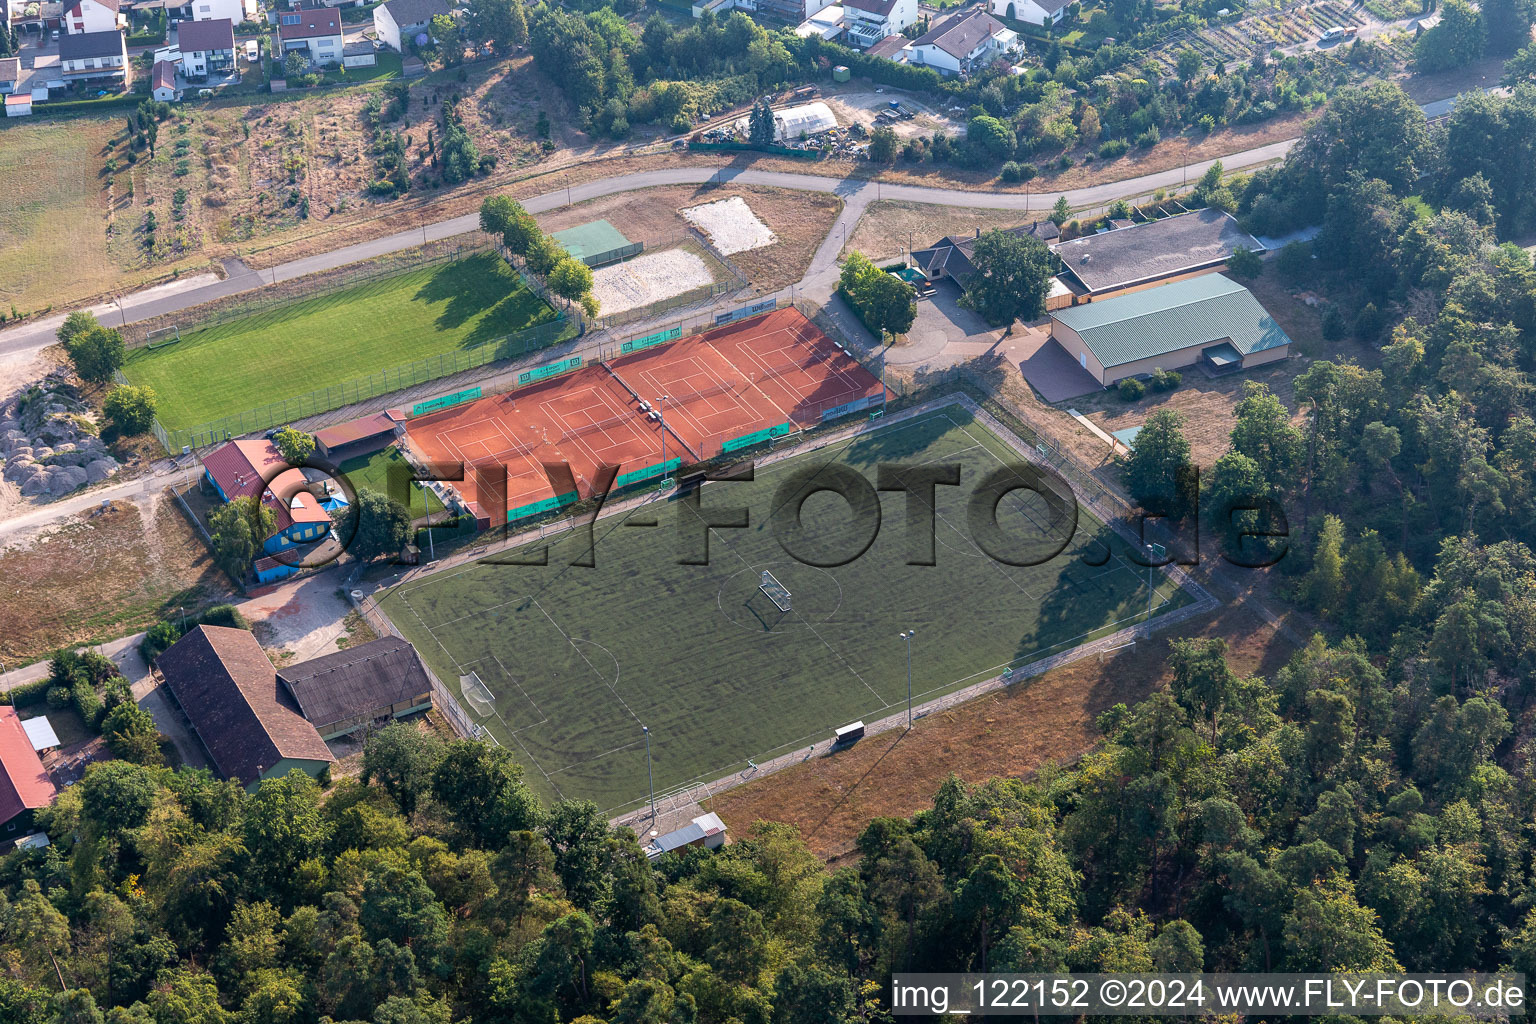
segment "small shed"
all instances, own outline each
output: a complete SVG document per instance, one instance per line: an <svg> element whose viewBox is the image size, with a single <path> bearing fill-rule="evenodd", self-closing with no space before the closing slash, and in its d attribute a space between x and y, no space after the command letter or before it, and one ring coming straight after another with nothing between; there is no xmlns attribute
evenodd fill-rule
<svg viewBox="0 0 1536 1024"><path fill-rule="evenodd" d="M376 63L376 52L372 43L366 40L344 43L342 63L345 68L373 67Z"/></svg>
<svg viewBox="0 0 1536 1024"><path fill-rule="evenodd" d="M337 462L383 449L394 439L403 416L392 415L391 411L377 413L318 430L314 435L318 452L325 457Z"/></svg>
<svg viewBox="0 0 1536 1024"><path fill-rule="evenodd" d="M388 636L348 649L284 668L277 674L302 713L326 741L358 730L383 717L399 718L431 707L431 680L414 646L400 637Z"/></svg>
<svg viewBox="0 0 1536 1024"><path fill-rule="evenodd" d="M652 860L687 846L701 846L707 849L716 849L725 843L727 827L717 814L710 812L696 818L687 826L656 838L645 849L646 856Z"/></svg>
<svg viewBox="0 0 1536 1024"><path fill-rule="evenodd" d="M32 114L33 98L31 93L27 92L7 94L4 98L5 102L5 112L7 117L27 116Z"/></svg>

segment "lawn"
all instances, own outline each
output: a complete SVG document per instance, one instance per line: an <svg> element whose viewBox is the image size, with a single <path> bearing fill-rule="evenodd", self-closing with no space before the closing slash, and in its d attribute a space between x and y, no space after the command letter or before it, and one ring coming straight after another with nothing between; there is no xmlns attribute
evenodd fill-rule
<svg viewBox="0 0 1536 1024"><path fill-rule="evenodd" d="M121 119L76 118L55 123L7 124L0 133L0 216L0 308L9 316L11 304L26 313L50 302L89 295L110 286L117 273L106 253L106 208L103 148L122 123Z"/></svg>
<svg viewBox="0 0 1536 1024"><path fill-rule="evenodd" d="M395 466L408 480L413 469L393 444L380 451L343 462L338 468L347 476L354 488L371 490L383 494L390 494L389 482L390 468ZM413 520L445 510L436 495L412 481L409 490L409 510Z"/></svg>
<svg viewBox="0 0 1536 1024"><path fill-rule="evenodd" d="M436 356L495 346L508 335L556 317L553 310L524 286L516 274L493 253L410 271L282 306L194 332L182 331L180 343L131 352L123 373L134 383L151 385L159 398L159 421L169 430L183 429ZM326 409L347 404L340 399Z"/></svg>
<svg viewBox="0 0 1536 1024"><path fill-rule="evenodd" d="M973 542L966 507L981 476L1020 457L956 405L862 436L761 468L752 482L707 485L701 497L704 508L747 507L752 525L711 533L709 565L680 565L680 527L698 516L685 502L650 503L598 523L594 568L571 566L583 545L578 533L550 546L547 566L476 563L389 590L380 605L472 715L521 762L541 798L590 799L612 811L647 793L644 724L650 728L657 791L718 776L829 736L839 725L896 714L907 700L906 661L899 631L913 627L912 686L918 703L1137 621L1148 611L1147 573L1128 562L1125 543L1082 510L1065 551L1039 566L1011 567L987 557ZM768 519L790 474L838 463L873 480L877 462L959 462L962 486L937 488L936 566L910 566L904 495L886 495L879 532L863 555L838 567L814 568L785 554ZM853 543L860 532L841 499L823 492L807 499L801 514L809 542L824 551ZM1014 490L1004 501L998 517L1010 537L1039 539L1045 509L1036 495ZM792 611L780 612L758 589L762 570L771 571L792 593ZM1183 592L1162 590L1159 609L1185 603ZM460 680L472 671L486 689Z"/></svg>

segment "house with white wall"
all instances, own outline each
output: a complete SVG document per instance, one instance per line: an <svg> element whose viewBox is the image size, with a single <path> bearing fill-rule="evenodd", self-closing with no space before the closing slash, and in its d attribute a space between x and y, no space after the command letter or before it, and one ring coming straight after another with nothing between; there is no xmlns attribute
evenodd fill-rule
<svg viewBox="0 0 1536 1024"><path fill-rule="evenodd" d="M126 16L120 12L118 0L66 0L62 10L61 20L66 33L77 34L113 31L126 27Z"/></svg>
<svg viewBox="0 0 1536 1024"><path fill-rule="evenodd" d="M236 66L233 26L229 18L205 21L180 22L177 28L177 44L180 51L182 74L189 80L201 80L211 76L228 75Z"/></svg>
<svg viewBox="0 0 1536 1024"><path fill-rule="evenodd" d="M61 78L67 83L76 81L109 80L129 84L129 66L124 35L120 30L73 33L61 36L59 43L59 62Z"/></svg>
<svg viewBox="0 0 1536 1024"><path fill-rule="evenodd" d="M947 17L902 50L906 63L931 67L947 76L967 74L986 66L1005 54L1023 50L1018 35L982 9L978 8Z"/></svg>
<svg viewBox="0 0 1536 1024"><path fill-rule="evenodd" d="M333 8L312 8L306 10L282 12L278 15L279 59L295 51L304 53L312 63L324 65L340 64L344 46L340 14Z"/></svg>
<svg viewBox="0 0 1536 1024"><path fill-rule="evenodd" d="M373 9L373 20L378 40L392 50L403 53L417 34L427 31L434 16L451 14L452 8L445 0L390 0Z"/></svg>
<svg viewBox="0 0 1536 1024"><path fill-rule="evenodd" d="M991 11L995 15L1043 27L1060 23L1071 5L1071 0L991 0Z"/></svg>
<svg viewBox="0 0 1536 1024"><path fill-rule="evenodd" d="M900 34L916 22L918 15L918 0L843 0L844 15L843 24L848 43L865 49L891 36Z"/></svg>
<svg viewBox="0 0 1536 1024"><path fill-rule="evenodd" d="M193 0L187 5L190 10L192 21L210 21L226 19L237 25L247 20L255 20L259 10L256 0Z"/></svg>

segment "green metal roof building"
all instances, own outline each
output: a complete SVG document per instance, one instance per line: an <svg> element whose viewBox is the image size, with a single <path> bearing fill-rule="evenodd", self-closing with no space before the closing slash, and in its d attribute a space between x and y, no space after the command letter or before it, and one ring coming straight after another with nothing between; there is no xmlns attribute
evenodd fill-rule
<svg viewBox="0 0 1536 1024"><path fill-rule="evenodd" d="M1220 274L1209 274L1052 312L1052 338L1105 387L1126 377L1203 363L1209 373L1231 372L1286 358L1291 340L1246 288Z"/></svg>

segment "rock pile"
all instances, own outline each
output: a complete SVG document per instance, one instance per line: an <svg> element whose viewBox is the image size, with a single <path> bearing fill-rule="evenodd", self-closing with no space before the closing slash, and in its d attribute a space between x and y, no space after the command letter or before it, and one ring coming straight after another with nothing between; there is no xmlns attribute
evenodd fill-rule
<svg viewBox="0 0 1536 1024"><path fill-rule="evenodd" d="M59 497L89 483L98 483L115 475L121 468L101 440L81 425L88 422L89 407L80 399L78 389L62 371L58 371L20 391L0 407L0 456L4 462L3 477L27 497Z"/></svg>

